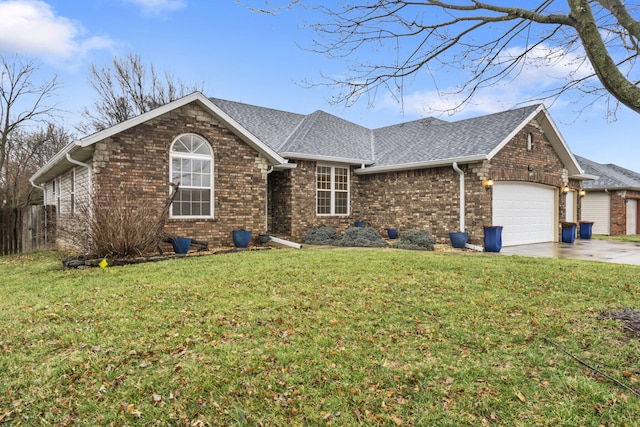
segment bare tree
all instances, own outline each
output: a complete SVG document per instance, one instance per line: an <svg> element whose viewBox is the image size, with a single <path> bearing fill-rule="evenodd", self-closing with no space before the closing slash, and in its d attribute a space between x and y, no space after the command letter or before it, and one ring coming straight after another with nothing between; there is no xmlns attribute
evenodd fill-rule
<svg viewBox="0 0 640 427"><path fill-rule="evenodd" d="M88 133L102 130L175 100L192 92L202 90L202 85L188 86L168 73L164 73L164 79L160 78L153 65L146 67L138 54L131 53L125 58L114 57L111 67L98 68L93 64L90 71L89 82L99 98L93 105L93 111L87 108L82 112L86 122L80 126L79 130Z"/></svg>
<svg viewBox="0 0 640 427"><path fill-rule="evenodd" d="M542 67L556 64L568 57L572 57L572 64L567 69L565 80L539 94L539 99L554 98L570 90L578 90L592 100L611 96L620 103L640 113L640 78L636 63L640 50L640 23L637 18L639 2L625 2L621 0L540 0L536 2L459 0L453 1L425 0L383 0L334 3L340 6L311 5L305 1L283 1L288 7L299 6L322 12L328 21L312 24L317 37L311 50L353 61L349 76L329 77L329 84L339 86L340 90L334 99L336 103L352 103L365 93L375 98L376 90L385 89L401 97L407 78L449 68L466 75L458 90L464 95L462 104L467 103L479 89L491 86L504 79L513 78L533 61ZM377 61L366 62L356 59L363 52L382 52ZM259 12L275 13L283 7L267 9L254 9Z"/></svg>
<svg viewBox="0 0 640 427"><path fill-rule="evenodd" d="M29 177L34 173L59 151L72 141L74 137L65 129L54 124L48 124L44 127L40 127L34 130L17 129L11 133L7 147L5 165L3 172L0 176L0 191L7 206L18 207L41 203L42 192L29 184Z"/></svg>
<svg viewBox="0 0 640 427"><path fill-rule="evenodd" d="M15 56L12 61L0 55L0 180L0 207L7 203L5 197L7 191L6 187L7 165L8 154L13 150L18 148L20 141L12 136L22 127L43 122L50 119L55 110L55 106L48 103L58 87L56 77L38 84L34 82L40 66L33 60L28 60Z"/></svg>

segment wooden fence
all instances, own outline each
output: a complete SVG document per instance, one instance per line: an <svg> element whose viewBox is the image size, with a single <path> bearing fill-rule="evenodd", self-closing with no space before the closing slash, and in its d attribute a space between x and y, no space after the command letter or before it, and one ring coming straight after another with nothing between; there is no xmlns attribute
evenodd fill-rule
<svg viewBox="0 0 640 427"><path fill-rule="evenodd" d="M0 208L0 255L6 255L31 252L39 250L53 249L54 248L56 224L55 206L29 206L20 208Z"/></svg>

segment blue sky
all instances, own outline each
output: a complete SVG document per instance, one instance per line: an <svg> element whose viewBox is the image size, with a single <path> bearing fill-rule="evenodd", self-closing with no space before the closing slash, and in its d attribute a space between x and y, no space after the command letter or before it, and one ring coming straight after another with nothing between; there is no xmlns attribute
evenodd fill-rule
<svg viewBox="0 0 640 427"><path fill-rule="evenodd" d="M323 86L310 86L304 82L323 83L321 74L337 76L346 74L347 64L300 48L311 45L313 33L303 26L303 19L314 19L295 9L272 15L254 13L236 0L0 0L0 53L6 56L16 53L40 60L42 79L57 75L61 86L56 100L65 111L62 119L65 127L72 128L81 120L80 112L96 100L87 80L91 63L101 67L109 64L114 56L124 57L131 52L140 54L146 64L153 64L157 71L166 71L187 84L204 84L205 95L300 113L322 110L362 125L373 128L437 114L428 109L442 107L443 101L436 95L434 81L441 89L455 86L448 72L415 79L405 90L404 103L400 104L383 93L378 93L372 104L363 99L349 107L332 105L327 101L336 94L335 89ZM578 117L574 100L567 96L548 107L561 133L574 153L601 163L613 163L640 172L640 151L637 147L640 124L638 115L622 106L614 123L606 119L605 106L596 104ZM543 87L556 70L543 73L538 71L525 73L509 86L481 91L474 103L458 114L438 116L446 120L456 120L511 108L537 88Z"/></svg>

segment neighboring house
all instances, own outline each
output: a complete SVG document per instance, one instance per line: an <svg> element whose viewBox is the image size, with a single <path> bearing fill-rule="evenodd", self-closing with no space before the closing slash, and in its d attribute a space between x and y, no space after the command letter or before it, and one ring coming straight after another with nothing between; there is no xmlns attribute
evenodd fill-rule
<svg viewBox="0 0 640 427"><path fill-rule="evenodd" d="M356 221L364 221L382 233L386 227L429 230L440 242L447 242L449 231L468 231L470 244L483 245L483 224L503 225L503 245L558 241L560 221L580 219L578 191L586 177L542 104L454 122L428 118L376 129L366 128L320 111L304 115L212 98L196 93L72 143L63 149L31 178L31 183L44 189L46 204L56 204L61 222L72 212L80 190L96 198L105 197L106 189L117 187L147 206L160 206L170 191L172 181L181 185L165 227L167 233L195 238L221 245L231 245L231 230L242 228L252 230L254 236L267 233L293 240L300 240L312 226L325 225L342 230Z"/></svg>
<svg viewBox="0 0 640 427"><path fill-rule="evenodd" d="M640 225L638 221L640 202L640 174L613 164L601 164L579 156L575 156L579 163L586 173L598 176L598 179L584 182L585 195L582 201L582 219L595 222L592 229L594 234L615 235L634 235L640 233Z"/></svg>

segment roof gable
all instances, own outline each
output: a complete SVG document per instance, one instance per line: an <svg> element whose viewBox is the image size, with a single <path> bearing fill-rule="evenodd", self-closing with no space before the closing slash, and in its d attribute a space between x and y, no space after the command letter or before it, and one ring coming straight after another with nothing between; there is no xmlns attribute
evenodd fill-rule
<svg viewBox="0 0 640 427"><path fill-rule="evenodd" d="M223 110L199 92L195 92L191 94L133 118L106 129L72 142L60 151L30 178L30 182L34 185L42 184L60 173L72 168L76 165L69 160L69 156L76 155L81 157L75 159L85 161L90 157L94 144L105 139L191 103L196 102L229 126L242 140L262 154L273 164L280 165L287 163L286 159L282 158L275 149L262 141Z"/></svg>
<svg viewBox="0 0 640 427"><path fill-rule="evenodd" d="M452 122L448 122L431 118L413 121L374 130L374 136L376 151L376 160L375 167L396 166L441 161L448 162L452 159L475 161L490 158L510 139L510 135L524 123L525 124L532 111L537 110L537 105L520 109Z"/></svg>

